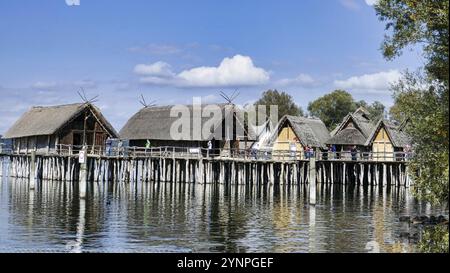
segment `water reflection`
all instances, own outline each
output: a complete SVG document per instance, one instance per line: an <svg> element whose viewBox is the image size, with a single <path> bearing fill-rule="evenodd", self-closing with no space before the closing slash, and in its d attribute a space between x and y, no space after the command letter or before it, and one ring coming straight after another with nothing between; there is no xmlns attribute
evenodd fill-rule
<svg viewBox="0 0 450 273"><path fill-rule="evenodd" d="M397 220L399 216L407 214L448 214L448 208L434 208L426 204L415 201L406 189L370 187L328 186L318 185L317 206L308 205L308 190L304 187L281 187L271 186L263 187L159 183L89 183L87 200L79 200L77 184L60 182L40 182L35 191L29 191L27 180L3 180L0 185L0 251L127 252L321 252L365 252L369 251L396 252L414 251L411 245L399 239L399 235L406 227Z"/></svg>

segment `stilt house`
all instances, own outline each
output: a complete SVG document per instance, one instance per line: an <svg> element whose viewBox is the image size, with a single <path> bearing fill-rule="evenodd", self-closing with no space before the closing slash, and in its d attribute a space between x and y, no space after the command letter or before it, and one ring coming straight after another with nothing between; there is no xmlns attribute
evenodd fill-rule
<svg viewBox="0 0 450 273"><path fill-rule="evenodd" d="M235 106L230 104L218 104L216 105L202 105L196 108L200 109L197 119L195 114L193 105L179 106L163 106L145 107L130 118L120 132L120 139L129 140L129 145L136 147L146 147L147 140L150 142L151 147L170 147L193 148L207 148L207 144L211 139L213 143L213 149L246 149L245 143L251 139L244 125L244 121L239 109ZM177 133L173 134L174 127L179 131L183 131L187 132L182 138ZM218 110L215 114L210 113L207 108ZM219 119L213 118L216 114L221 116Z"/></svg>
<svg viewBox="0 0 450 273"><path fill-rule="evenodd" d="M295 151L298 156L302 158L306 148L309 147L316 151L326 149L326 140L330 138L330 134L324 123L320 119L300 117L287 115L280 120L271 138L272 153L275 155L287 152L291 152Z"/></svg>
<svg viewBox="0 0 450 273"><path fill-rule="evenodd" d="M18 121L6 132L4 138L12 140L12 148L14 153L28 153L32 151L42 154L54 153L61 149L66 145L71 146L75 149L81 149L82 145L85 144L92 147L94 145L100 147L104 146L106 138L117 138L118 134L96 106L89 103L76 103L74 104L62 105L46 107L34 107L22 115Z"/></svg>

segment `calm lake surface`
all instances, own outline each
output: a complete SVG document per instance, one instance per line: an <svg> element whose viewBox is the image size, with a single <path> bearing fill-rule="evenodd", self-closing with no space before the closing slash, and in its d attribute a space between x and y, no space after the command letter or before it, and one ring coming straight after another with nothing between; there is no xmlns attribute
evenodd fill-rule
<svg viewBox="0 0 450 273"><path fill-rule="evenodd" d="M29 191L27 180L15 180L2 177L0 187L0 252L366 252L373 250L384 252L414 252L414 246L400 237L400 233L408 230L408 224L399 222L398 217L404 215L448 215L448 207L434 207L415 201L406 189L394 189L387 191L379 188L347 187L340 186L320 187L316 207L308 206L307 188L301 186L256 188L241 186L207 185L151 183L90 183L87 200L79 201L77 184L60 182L41 182L35 191Z"/></svg>

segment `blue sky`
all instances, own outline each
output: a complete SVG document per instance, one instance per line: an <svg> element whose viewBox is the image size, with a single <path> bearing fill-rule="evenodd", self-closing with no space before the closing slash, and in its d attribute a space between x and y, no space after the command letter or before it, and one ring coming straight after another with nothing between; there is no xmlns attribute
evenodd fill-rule
<svg viewBox="0 0 450 273"><path fill-rule="evenodd" d="M337 88L347 89L357 99L378 100L389 106L393 103L389 83L396 80L405 69L414 70L422 65L421 52L416 49L407 50L400 58L390 62L384 60L379 49L385 32L383 23L379 22L369 0L326 0L284 1L230 0L226 1L200 0L131 1L119 0L81 0L80 5L70 6L63 0L48 0L32 1L0 1L0 134L4 133L23 112L34 105L47 105L80 102L77 92L82 86L90 98L99 94L99 106L117 129L121 128L129 117L141 108L138 96L143 93L148 101L155 100L161 105L192 102L192 96L202 96L206 102L222 102L219 91L230 93L237 89L240 93L237 103L243 104L255 101L264 90L274 88L290 93L299 105L306 109L307 103Z"/></svg>

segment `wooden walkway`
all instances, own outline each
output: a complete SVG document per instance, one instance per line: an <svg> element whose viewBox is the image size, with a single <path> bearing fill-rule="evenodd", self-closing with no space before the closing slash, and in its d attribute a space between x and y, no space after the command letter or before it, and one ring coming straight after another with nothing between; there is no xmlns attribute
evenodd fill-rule
<svg viewBox="0 0 450 273"><path fill-rule="evenodd" d="M289 151L270 153L264 151L252 152L247 152L226 150L218 151L203 149L175 148L163 147L147 149L143 148L121 149L105 151L93 148L88 152L84 163L79 163L79 151L71 146L69 150L62 149L52 154L39 155L32 152L27 154L0 154L0 174L18 178L29 178L34 180L79 181L84 180L94 182L159 182L182 183L207 183L261 185L301 185L321 183L330 184L334 183L364 185L403 186L407 187L411 184L407 174L409 154L402 153L380 154L363 153L353 154L349 152L339 153L296 153Z"/></svg>

